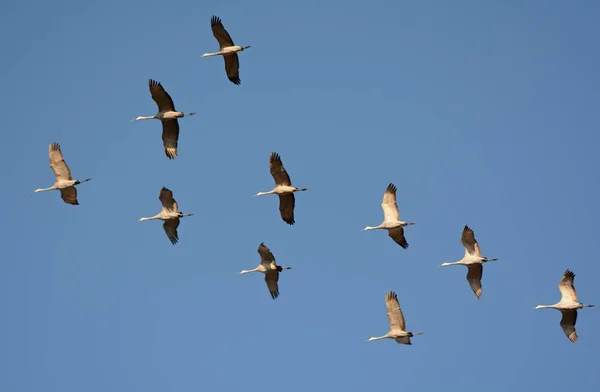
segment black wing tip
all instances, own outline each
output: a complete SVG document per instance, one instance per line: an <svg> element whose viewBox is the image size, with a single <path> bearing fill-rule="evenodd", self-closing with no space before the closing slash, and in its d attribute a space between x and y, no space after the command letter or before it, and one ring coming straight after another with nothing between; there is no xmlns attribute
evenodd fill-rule
<svg viewBox="0 0 600 392"><path fill-rule="evenodd" d="M172 245L176 245L177 244L179 240L178 237L174 237L176 238L169 238L169 239L172 244Z"/></svg>
<svg viewBox="0 0 600 392"><path fill-rule="evenodd" d="M270 160L271 162L276 161L281 161L281 159L280 155L276 152L272 152L270 155Z"/></svg>
<svg viewBox="0 0 600 392"><path fill-rule="evenodd" d="M213 26L217 25L222 24L221 18L217 16L213 15L211 18L211 26Z"/></svg>
<svg viewBox="0 0 600 392"><path fill-rule="evenodd" d="M573 278L575 277L575 273L569 269L567 269L564 274L565 277L569 278Z"/></svg>
<svg viewBox="0 0 600 392"><path fill-rule="evenodd" d="M397 301L397 294L393 291L391 290L386 293L386 300L392 299L396 299Z"/></svg>
<svg viewBox="0 0 600 392"><path fill-rule="evenodd" d="M161 192L169 192L170 190L170 189L164 186L161 188Z"/></svg>
<svg viewBox="0 0 600 392"><path fill-rule="evenodd" d="M270 292L270 294L273 300L277 299L279 295L279 292Z"/></svg>
<svg viewBox="0 0 600 392"><path fill-rule="evenodd" d="M50 145L53 150L60 150L60 144L57 142L52 142Z"/></svg>
<svg viewBox="0 0 600 392"><path fill-rule="evenodd" d="M407 249L409 246L409 244L405 242L406 243L398 243L403 249Z"/></svg>
<svg viewBox="0 0 600 392"><path fill-rule="evenodd" d="M161 82L159 82L153 79L149 78L148 81L150 88L155 87L162 87L162 86Z"/></svg>
<svg viewBox="0 0 600 392"><path fill-rule="evenodd" d="M241 83L241 79L237 78L233 78L229 77L227 78L235 85L240 85Z"/></svg>
<svg viewBox="0 0 600 392"><path fill-rule="evenodd" d="M464 232L473 232L473 230L467 225L465 225L463 229Z"/></svg>
<svg viewBox="0 0 600 392"><path fill-rule="evenodd" d="M290 225L294 225L295 223L295 222L294 218L289 219L283 218L282 218L284 222L285 222Z"/></svg>
<svg viewBox="0 0 600 392"><path fill-rule="evenodd" d="M395 194L397 192L397 188L394 183L389 183L389 184L386 189L387 192L391 192Z"/></svg>

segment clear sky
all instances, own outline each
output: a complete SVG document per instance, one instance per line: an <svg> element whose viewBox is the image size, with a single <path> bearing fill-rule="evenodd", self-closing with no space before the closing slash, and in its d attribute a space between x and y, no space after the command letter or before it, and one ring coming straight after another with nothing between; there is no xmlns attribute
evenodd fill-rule
<svg viewBox="0 0 600 392"><path fill-rule="evenodd" d="M0 279L0 390L4 392L327 391L532 391L599 391L600 308L580 310L577 326L579 341L572 345L559 327L560 312L531 308L559 301L558 282L566 268L572 269L581 302L600 304L600 271L597 247L600 195L598 137L600 4L595 1L194 1L7 1L0 4L3 193L2 252ZM159 121L128 122L135 116L155 114L146 79L160 80L181 111L196 111L198 115L180 120L179 156L172 162L163 153ZM464 256L459 236L465 223L472 227L485 255L501 259L484 267L483 295L478 301L466 283L466 267L435 268ZM295 186L309 188L296 197L296 225L290 227L280 219L277 196L251 197L274 186L267 161L271 151L279 152ZM57 191L31 195L34 189L53 185L46 149L58 141L75 178L94 178L79 187L79 206L64 205ZM405 231L410 248L404 251L381 231L361 232L362 227L382 223L381 197L389 182L397 184L401 218L417 222ZM202 58L201 53L219 50L210 28L210 16L218 14L236 43L253 47L240 54L241 87L227 81L222 58ZM406 347L389 340L365 343L367 338L388 332L384 293L396 290L410 330L425 332ZM196 214L181 221L178 245L170 244L158 221L137 222L160 211L159 192L163 185L172 189L182 211ZM237 275L258 265L257 246L264 241L280 263L294 268L280 273L280 298L272 301L261 274Z"/></svg>

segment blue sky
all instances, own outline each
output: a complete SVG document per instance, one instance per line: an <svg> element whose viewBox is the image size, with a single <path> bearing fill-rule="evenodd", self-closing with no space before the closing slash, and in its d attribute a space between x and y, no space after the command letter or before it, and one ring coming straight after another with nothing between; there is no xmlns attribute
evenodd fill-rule
<svg viewBox="0 0 600 392"><path fill-rule="evenodd" d="M593 1L421 1L417 2L353 1L193 1L19 2L11 0L0 5L0 29L3 124L4 209L0 294L0 390L10 392L298 391L315 390L365 391L406 388L415 391L522 391L599 390L600 309L583 309L577 323L579 342L571 345L559 327L560 313L552 310L531 311L536 304L554 304L560 297L557 284L566 267L574 270L580 301L600 304L599 268L595 247L598 231L598 134L600 5ZM161 81L181 111L196 111L199 115L180 120L179 157L172 162L163 155L159 121L129 122L131 118L156 112L146 84L149 77ZM267 162L271 151L278 151L295 185L310 189L296 196L296 225L290 227L280 219L275 196L251 197L274 186ZM459 236L465 223L472 227L485 255L502 259L484 267L482 299L477 300L467 285L464 267L435 268L464 255ZM57 191L31 195L31 190L53 184L46 148L57 140L75 178L94 178L79 187L79 207L64 204ZM410 248L404 251L382 232L361 232L362 227L382 222L381 195L390 181L397 185L401 217L417 223L405 230ZM222 59L199 57L219 48L210 30L210 16L219 15L236 43L253 47L240 54L241 87L227 81ZM367 337L384 334L388 327L384 298L387 290L397 291L410 330L423 332L409 347L386 341L365 343ZM181 221L178 245L172 247L158 222L137 222L160 211L158 195L162 185L172 189L182 211L196 214ZM280 298L271 300L261 274L237 275L259 263L256 247L264 241L281 264L294 267L280 275Z"/></svg>

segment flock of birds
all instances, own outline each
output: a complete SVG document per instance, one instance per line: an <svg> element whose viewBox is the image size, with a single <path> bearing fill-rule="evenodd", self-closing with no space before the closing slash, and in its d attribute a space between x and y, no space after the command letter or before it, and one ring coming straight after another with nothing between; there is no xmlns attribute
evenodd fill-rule
<svg viewBox="0 0 600 392"><path fill-rule="evenodd" d="M160 120L162 124L162 137L165 154L170 159L175 159L177 155L179 128L178 118L195 115L194 111L186 113L176 110L172 99L159 82L149 79L150 94L158 107L158 112L151 116L138 116L131 121L154 119ZM579 338L575 329L577 317L577 309L596 306L579 302L574 285L575 274L567 269L563 275L558 286L561 296L560 301L553 305L539 305L532 309L552 308L558 310L563 314L560 324L568 339L573 343ZM278 153L272 152L269 161L270 171L276 185L271 191L259 192L254 196L278 194L280 215L283 221L290 225L294 225L295 192L306 191L307 188L294 187ZM481 281L483 273L483 263L497 261L499 258L490 258L481 255L480 247L471 228L465 225L461 240L465 253L461 260L450 263L442 263L440 267L462 265L467 267L467 280L476 297L480 298L482 291ZM63 201L68 204L79 205L76 186L92 179L74 180L63 157L60 145L54 142L49 147L50 166L54 172L55 182L51 187L36 189L34 193L46 191L59 190ZM363 230L387 230L389 237L403 249L407 249L409 245L405 237L404 227L416 224L401 220L396 198L397 189L395 185L390 183L384 193L381 205L384 213L384 220L379 226L367 226ZM240 85L238 52L242 51L251 47L235 45L219 18L214 15L211 19L211 29L220 46L220 50L213 53L204 53L203 57L223 55L227 78L235 85ZM163 221L163 228L169 240L174 246L179 240L177 229L181 218L194 215L181 213L171 190L163 186L158 197L163 207L159 213L151 217L143 217L138 221L157 220ZM385 297L390 330L382 336L367 339L371 341L389 338L400 344L411 345L411 338L423 332L407 332L404 316L395 292L389 291ZM240 274L259 272L264 274L267 287L272 298L276 299L279 295L279 273L292 267L277 265L273 252L262 242L257 249L261 260L256 268L249 270L242 270Z"/></svg>

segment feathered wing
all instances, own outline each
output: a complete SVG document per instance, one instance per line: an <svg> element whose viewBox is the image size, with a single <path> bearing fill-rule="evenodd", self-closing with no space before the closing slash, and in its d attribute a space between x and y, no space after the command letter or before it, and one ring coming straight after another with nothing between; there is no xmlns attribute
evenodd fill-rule
<svg viewBox="0 0 600 392"><path fill-rule="evenodd" d="M469 227L465 224L461 238L461 242L465 248L466 254L474 256L481 256L480 249L474 235L474 231Z"/></svg>
<svg viewBox="0 0 600 392"><path fill-rule="evenodd" d="M399 245L404 249L407 249L409 245L406 240L403 227L396 227L398 228L388 229L388 235Z"/></svg>
<svg viewBox="0 0 600 392"><path fill-rule="evenodd" d="M171 190L163 186L160 192L159 196L159 200L160 200L163 207L167 210L174 212L178 212L177 207L177 205L175 199L173 198L173 194Z"/></svg>
<svg viewBox="0 0 600 392"><path fill-rule="evenodd" d="M469 284L472 290L477 297L480 298L482 291L481 281L483 272L483 266L480 262L476 264L471 264L467 265L468 269L467 275L466 277Z"/></svg>
<svg viewBox="0 0 600 392"><path fill-rule="evenodd" d="M403 336L395 338L395 341L399 344L412 345L412 344L411 340L409 336Z"/></svg>
<svg viewBox="0 0 600 392"><path fill-rule="evenodd" d="M383 199L381 204L384 214L384 221L395 222L399 220L399 210L397 205L396 196L397 189L394 184L390 183L384 193Z"/></svg>
<svg viewBox="0 0 600 392"><path fill-rule="evenodd" d="M70 186L70 187L60 189L62 199L65 203L73 205L79 205L77 198L77 190L74 186Z"/></svg>
<svg viewBox="0 0 600 392"><path fill-rule="evenodd" d="M290 177L284 167L280 157L278 153L274 152L270 154L270 170L271 174L274 179L276 185L282 185L291 186L291 181Z"/></svg>
<svg viewBox="0 0 600 392"><path fill-rule="evenodd" d="M211 21L211 29L213 33L214 37L215 37L219 44L221 49L227 47L234 46L234 43L231 37L227 31L224 27L220 18L216 16L212 16Z"/></svg>
<svg viewBox="0 0 600 392"><path fill-rule="evenodd" d="M55 178L57 182L61 181L72 180L70 169L64 160L61 149L59 143L54 142L49 145L49 156L50 166L54 172Z"/></svg>
<svg viewBox="0 0 600 392"><path fill-rule="evenodd" d="M270 269L265 274L265 281L272 298L275 299L279 296L278 284L279 274L278 270L274 270Z"/></svg>
<svg viewBox="0 0 600 392"><path fill-rule="evenodd" d="M386 301L387 313L389 321L390 327L390 331L405 331L405 320L399 304L399 302L396 293L391 291L386 294Z"/></svg>
<svg viewBox="0 0 600 392"><path fill-rule="evenodd" d="M149 87L152 98L156 103L160 112L171 111L175 111L174 103L170 95L166 91L162 85L162 84L154 80L149 79Z"/></svg>
<svg viewBox="0 0 600 392"><path fill-rule="evenodd" d="M577 318L577 309L571 310L561 310L562 314L562 318L561 319L560 324L565 334L572 343L574 343L577 341L578 337L575 327L576 322Z"/></svg>
<svg viewBox="0 0 600 392"><path fill-rule="evenodd" d="M232 83L236 85L240 85L241 81L239 77L239 59L237 53L232 53L223 56L226 73L228 78Z"/></svg>
<svg viewBox="0 0 600 392"><path fill-rule="evenodd" d="M167 236L173 245L175 245L179 240L178 233L177 229L180 223L180 219L178 218L173 218L168 220L164 221L163 226L163 228Z"/></svg>
<svg viewBox="0 0 600 392"><path fill-rule="evenodd" d="M268 247L262 243L261 243L258 248L257 250L261 258L261 262L265 267L269 267L275 260L274 256Z"/></svg>
<svg viewBox="0 0 600 392"><path fill-rule="evenodd" d="M179 125L177 119L161 120L163 128L162 137L164 147L165 155L170 159L175 159L177 155L178 140L179 134Z"/></svg>
<svg viewBox="0 0 600 392"><path fill-rule="evenodd" d="M286 194L282 194L278 195L279 197L279 208L281 216L284 221L290 225L293 225L295 222L294 215L295 201L295 197L293 193Z"/></svg>
<svg viewBox="0 0 600 392"><path fill-rule="evenodd" d="M565 300L574 302L578 302L577 294L574 286L574 282L575 274L571 270L567 269L563 275L559 284L558 287L561 294L562 298L561 300Z"/></svg>

